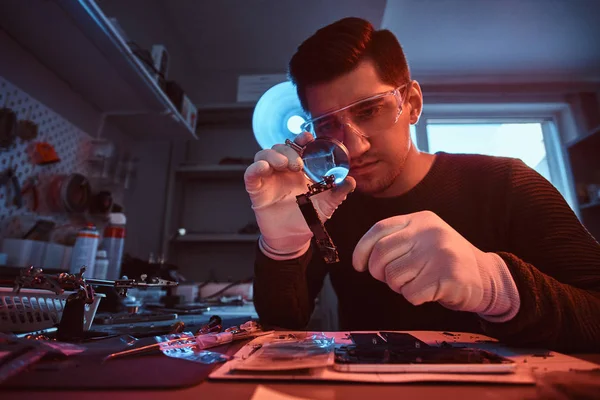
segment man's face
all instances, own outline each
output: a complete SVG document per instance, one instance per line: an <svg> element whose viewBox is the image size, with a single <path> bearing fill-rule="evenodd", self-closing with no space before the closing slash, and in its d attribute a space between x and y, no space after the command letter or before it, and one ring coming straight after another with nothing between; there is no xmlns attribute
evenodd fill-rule
<svg viewBox="0 0 600 400"><path fill-rule="evenodd" d="M356 125L350 122L346 125L342 125L342 130L338 136L348 149L351 161L350 175L356 179L358 191L372 195L386 196L392 194L390 188L396 179L403 171L407 157L412 147L410 136L409 125L411 121L411 105L403 98L403 111L395 123L385 124L386 128L373 132L362 132L366 137L362 136ZM307 104L313 118L318 117L328 112L339 109L359 100L381 93L390 91L396 88L382 82L378 76L375 66L371 60L364 60L353 71L330 82L307 87L306 92ZM410 86L401 91L402 95L408 94L411 90ZM420 95L420 90L416 95Z"/></svg>

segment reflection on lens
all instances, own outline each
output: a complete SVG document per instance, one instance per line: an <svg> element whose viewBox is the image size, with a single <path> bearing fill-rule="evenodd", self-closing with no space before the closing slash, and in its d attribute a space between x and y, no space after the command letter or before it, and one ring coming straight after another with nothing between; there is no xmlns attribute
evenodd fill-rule
<svg viewBox="0 0 600 400"><path fill-rule="evenodd" d="M338 184L342 182L345 178L348 175L349 171L347 168L343 167L335 167L331 169L324 175L327 176L333 175L335 179L334 180L335 183Z"/></svg>

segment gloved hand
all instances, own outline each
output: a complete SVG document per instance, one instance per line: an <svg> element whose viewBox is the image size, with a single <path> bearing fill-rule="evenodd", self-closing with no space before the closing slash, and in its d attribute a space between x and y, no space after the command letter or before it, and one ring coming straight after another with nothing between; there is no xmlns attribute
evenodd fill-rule
<svg viewBox="0 0 600 400"><path fill-rule="evenodd" d="M312 184L302 171L304 164L298 153L288 145L278 144L271 149L261 150L255 155L254 162L246 169L244 177L246 190L250 197L252 205L261 234L259 241L259 246L265 255L273 259L282 260L295 258L305 253L310 245L312 234L296 202L296 196L308 190L307 184ZM323 222L330 218L335 210L345 199L348 193L354 190L356 183L353 178L347 177L341 184L330 190L318 194L311 197L312 202L320 218ZM300 146L304 146L314 139L310 133L304 132L297 136L294 142Z"/></svg>
<svg viewBox="0 0 600 400"><path fill-rule="evenodd" d="M487 320L498 322L508 321L516 315L520 305L518 290L506 265L499 255L480 251L433 212L425 211L392 217L378 222L359 241L353 253L353 266L358 271L369 271L374 278L384 282L393 290L401 294L414 305L437 301L446 308L477 313Z"/></svg>

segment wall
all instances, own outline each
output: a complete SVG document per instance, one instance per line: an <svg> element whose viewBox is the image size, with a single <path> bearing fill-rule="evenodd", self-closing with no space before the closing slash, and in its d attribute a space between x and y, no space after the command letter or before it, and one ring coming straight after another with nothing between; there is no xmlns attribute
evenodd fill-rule
<svg viewBox="0 0 600 400"><path fill-rule="evenodd" d="M116 18L123 31L130 41L134 42L142 48L150 50L152 45L159 44L166 46L169 56L167 78L175 80L181 85L184 91L189 93L190 89L186 83L185 77L195 77L198 73L194 69L189 52L178 37L174 33L173 26L177 25L169 20L163 4L160 0L98 0L97 2L106 16ZM193 96L192 101L196 101Z"/></svg>
<svg viewBox="0 0 600 400"><path fill-rule="evenodd" d="M168 165L168 153L169 147L162 143L153 142L136 144L124 133L113 127L109 122L102 124L102 115L98 110L42 64L31 54L24 49L2 30L0 30L0 76L16 86L75 126L90 138L101 136L113 141L121 152L130 152L139 159L139 166L130 189L120 195L128 216L128 237L126 241L126 250L135 256L146 257L149 252L160 248L161 226L165 203Z"/></svg>
<svg viewBox="0 0 600 400"><path fill-rule="evenodd" d="M0 75L8 82L27 94L37 103L50 109L57 117L66 120L76 128L74 132L79 131L89 139L96 137L101 134L115 142L117 146L124 149L130 147L130 142L116 129L109 124L105 124L103 132L99 132L101 114L90 104L51 71L38 62L33 55L29 53L4 32L0 30L0 47L2 56L0 60Z"/></svg>
<svg viewBox="0 0 600 400"><path fill-rule="evenodd" d="M578 140L590 134L592 130L600 126L600 92L590 90L578 93L568 96L568 100L575 128L575 130L570 130L568 134L564 136L565 142L567 144Z"/></svg>
<svg viewBox="0 0 600 400"><path fill-rule="evenodd" d="M77 93L73 92L67 83L58 78L55 74L37 61L35 57L25 50L2 30L0 30L0 48L2 52L0 59L0 74L12 83L28 93L42 103L48 105L58 114L69 120L75 125L92 136L96 136L100 124L101 114L90 104ZM114 139L121 138L120 132L108 125L105 134Z"/></svg>
<svg viewBox="0 0 600 400"><path fill-rule="evenodd" d="M168 236L172 236L178 228L185 228L190 233L235 233L255 221L248 196L244 189L243 170L239 172L225 177L219 174L200 177L192 175L178 174L176 181L175 195L171 209L172 213L168 228ZM209 241L196 241L187 243L177 243L171 246L172 260L176 262L187 277L194 280L205 280L210 278L226 281L244 279L252 275L255 246L255 241L231 241L227 242ZM260 149L254 138L251 127L250 113L247 120L242 119L233 124L230 118L218 124L198 128L198 141L189 141L186 147L184 157L180 162L191 165L215 166L224 161L238 163L242 168L252 162L255 153Z"/></svg>
<svg viewBox="0 0 600 400"><path fill-rule="evenodd" d="M164 244L165 228L165 214L167 207L170 207L169 198L169 183L172 173L171 168L181 162L182 158L181 148L182 144L154 141L136 143L133 154L140 159L137 173L125 197L127 208L128 227L125 251L132 256L148 260L150 253L157 255L165 252Z"/></svg>
<svg viewBox="0 0 600 400"><path fill-rule="evenodd" d="M22 137L19 133L9 146L6 142L0 150L0 172L4 180L9 172L13 173L20 187L16 188L12 179L7 181L0 189L0 238L21 237L32 228L38 218L42 217L46 220L51 220L58 226L64 226L70 222L67 214L54 208L45 194L56 176L77 173L89 176L90 166L86 161L85 151L89 148L90 136L41 102L0 76L0 103L3 107L15 113L18 121L30 121L36 125L35 137ZM41 165L35 162L33 148L36 142L43 142L51 145L60 161ZM21 197L22 204L19 204L16 191L25 191L31 182L35 182L35 194L27 190Z"/></svg>
<svg viewBox="0 0 600 400"><path fill-rule="evenodd" d="M425 110L429 104L439 105L472 104L478 107L497 104L512 104L517 106L512 111L515 116L534 115L545 108L556 114L562 143L565 145L587 134L592 127L600 125L600 108L598 95L600 88L600 82L552 82L492 83L488 82L470 83L459 83L450 81L446 84L440 83L425 83L421 85L423 91Z"/></svg>

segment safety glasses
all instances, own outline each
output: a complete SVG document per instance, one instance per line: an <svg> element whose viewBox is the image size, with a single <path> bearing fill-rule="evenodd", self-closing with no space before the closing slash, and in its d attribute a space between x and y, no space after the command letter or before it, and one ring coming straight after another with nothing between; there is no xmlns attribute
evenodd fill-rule
<svg viewBox="0 0 600 400"><path fill-rule="evenodd" d="M363 137L371 137L395 124L402 112L402 105L411 85L411 81L393 90L381 93L359 100L337 110L326 113L303 123L302 129L311 133L316 137L324 137L343 141L345 127L348 127Z"/></svg>

